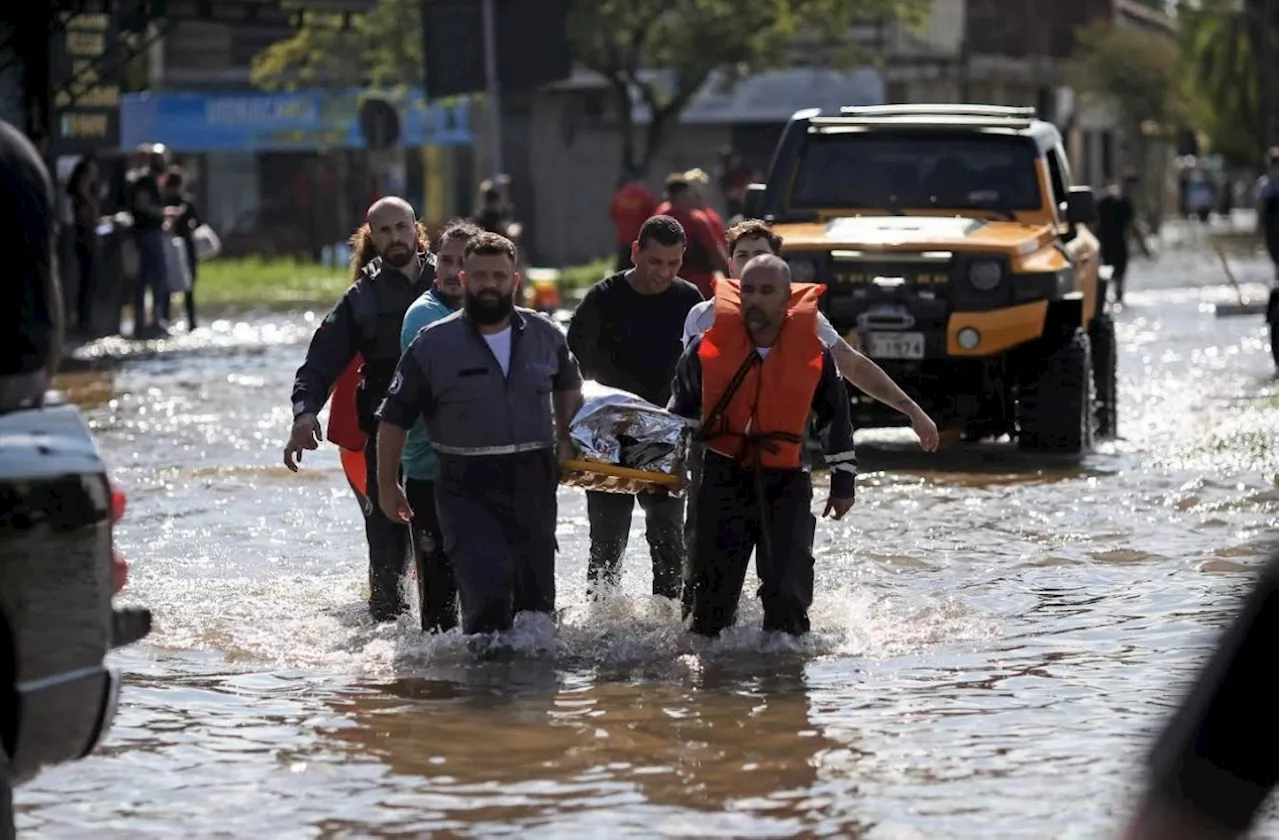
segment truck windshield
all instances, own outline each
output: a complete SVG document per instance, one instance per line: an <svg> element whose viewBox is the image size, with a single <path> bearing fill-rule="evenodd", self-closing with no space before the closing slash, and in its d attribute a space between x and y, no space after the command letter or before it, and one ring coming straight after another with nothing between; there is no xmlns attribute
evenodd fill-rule
<svg viewBox="0 0 1280 840"><path fill-rule="evenodd" d="M878 131L874 133L841 132L809 135L800 157L789 201L791 209L851 208L902 211L914 209L1035 210L1042 207L1033 145L1027 138L992 134Z"/></svg>

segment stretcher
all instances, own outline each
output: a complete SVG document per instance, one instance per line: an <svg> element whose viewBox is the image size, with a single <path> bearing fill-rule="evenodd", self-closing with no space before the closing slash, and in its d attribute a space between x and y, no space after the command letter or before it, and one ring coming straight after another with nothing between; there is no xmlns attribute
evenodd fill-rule
<svg viewBox="0 0 1280 840"><path fill-rule="evenodd" d="M675 490L681 489L684 483L682 477L661 472L639 470L601 462L576 459L561 462L562 471L560 483L597 491L630 494L640 493L647 485L655 485Z"/></svg>

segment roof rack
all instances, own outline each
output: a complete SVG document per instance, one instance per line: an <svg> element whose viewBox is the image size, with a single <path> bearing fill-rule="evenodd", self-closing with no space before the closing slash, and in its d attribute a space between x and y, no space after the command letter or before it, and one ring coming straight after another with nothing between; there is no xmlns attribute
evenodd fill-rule
<svg viewBox="0 0 1280 840"><path fill-rule="evenodd" d="M1025 106L1005 106L976 104L913 103L903 104L868 106L845 106L840 109L841 115L858 116L951 116L996 117L1035 119L1037 115L1036 108Z"/></svg>
<svg viewBox="0 0 1280 840"><path fill-rule="evenodd" d="M809 119L810 126L820 129L885 128L936 129L957 128L996 128L1022 131L1031 128L1033 120L1023 117L922 113L913 115L883 116L844 115L840 116L816 116Z"/></svg>

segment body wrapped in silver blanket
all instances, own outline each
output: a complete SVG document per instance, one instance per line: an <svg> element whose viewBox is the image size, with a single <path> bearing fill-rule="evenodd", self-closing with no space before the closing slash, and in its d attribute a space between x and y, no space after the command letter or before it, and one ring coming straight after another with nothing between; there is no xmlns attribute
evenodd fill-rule
<svg viewBox="0 0 1280 840"><path fill-rule="evenodd" d="M673 486L682 483L692 430L685 420L629 392L586 381L582 389L584 404L571 423L570 435L579 453L579 460L570 463L566 482L592 489L635 493L635 482L643 483L642 478L633 476L628 480L604 481L620 475L606 468L614 467L660 475L668 479L665 483ZM586 467L588 462L606 467L595 474Z"/></svg>

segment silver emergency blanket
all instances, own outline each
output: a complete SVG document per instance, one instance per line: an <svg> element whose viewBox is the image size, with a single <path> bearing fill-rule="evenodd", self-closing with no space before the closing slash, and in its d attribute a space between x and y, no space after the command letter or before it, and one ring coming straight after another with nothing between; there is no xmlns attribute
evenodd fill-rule
<svg viewBox="0 0 1280 840"><path fill-rule="evenodd" d="M684 420L630 392L605 386L589 380L582 385L584 404L571 423L570 435L583 460L596 461L634 469L678 475L683 472L690 436L689 428Z"/></svg>

